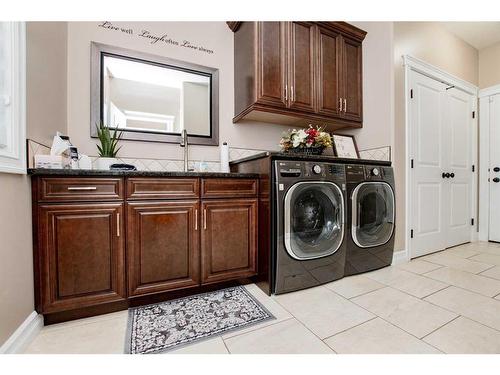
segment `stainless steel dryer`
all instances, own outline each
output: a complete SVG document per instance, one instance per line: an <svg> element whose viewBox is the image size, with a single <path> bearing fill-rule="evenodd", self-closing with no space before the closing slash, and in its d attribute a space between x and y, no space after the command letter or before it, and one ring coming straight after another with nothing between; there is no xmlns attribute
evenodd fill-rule
<svg viewBox="0 0 500 375"><path fill-rule="evenodd" d="M275 200L276 208L274 220L275 235L274 270L274 293L278 294L302 289L326 283L344 277L344 272L346 248L344 239L346 235L345 221L346 217L345 178L345 167L341 164L322 162L292 161L276 160L274 164L275 182Z"/></svg>
<svg viewBox="0 0 500 375"><path fill-rule="evenodd" d="M346 174L348 205L347 211L348 233L346 240L347 248L346 252L345 275L351 275L365 272L389 266L392 262L394 247L395 219L395 201L393 168L384 166L364 165L346 165Z"/></svg>

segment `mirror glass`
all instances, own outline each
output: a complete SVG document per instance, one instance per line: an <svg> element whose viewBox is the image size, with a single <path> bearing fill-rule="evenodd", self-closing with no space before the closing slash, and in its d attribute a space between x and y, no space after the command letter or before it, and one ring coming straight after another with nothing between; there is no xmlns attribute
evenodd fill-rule
<svg viewBox="0 0 500 375"><path fill-rule="evenodd" d="M185 128L189 135L211 137L211 75L128 58L120 56L103 55L101 67L102 93L101 105L102 121L110 127L129 132L142 132L164 134L180 134Z"/></svg>

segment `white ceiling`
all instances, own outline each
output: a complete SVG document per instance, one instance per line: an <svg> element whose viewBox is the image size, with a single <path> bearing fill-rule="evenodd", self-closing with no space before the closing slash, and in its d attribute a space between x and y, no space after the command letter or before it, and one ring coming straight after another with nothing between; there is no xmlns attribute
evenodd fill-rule
<svg viewBox="0 0 500 375"><path fill-rule="evenodd" d="M500 42L500 22L441 22L448 30L474 47L479 50Z"/></svg>

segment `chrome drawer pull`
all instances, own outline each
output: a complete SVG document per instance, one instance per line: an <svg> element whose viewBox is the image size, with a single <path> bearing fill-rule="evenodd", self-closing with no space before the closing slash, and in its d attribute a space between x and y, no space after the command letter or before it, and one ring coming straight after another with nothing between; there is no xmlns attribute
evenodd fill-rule
<svg viewBox="0 0 500 375"><path fill-rule="evenodd" d="M347 106L347 101L348 100L344 99L344 114L346 112Z"/></svg>
<svg viewBox="0 0 500 375"><path fill-rule="evenodd" d="M199 230L198 229L198 209L195 209L195 231Z"/></svg>
<svg viewBox="0 0 500 375"><path fill-rule="evenodd" d="M93 186L88 186L90 187L68 187L67 190L72 191L92 191L97 190L97 187Z"/></svg>
<svg viewBox="0 0 500 375"><path fill-rule="evenodd" d="M206 210L205 208L203 213L204 225L204 230L208 229L207 228L207 221L206 214Z"/></svg>
<svg viewBox="0 0 500 375"><path fill-rule="evenodd" d="M120 215L118 212L116 217L117 219L117 237L120 237L120 231L121 233L120 226Z"/></svg>

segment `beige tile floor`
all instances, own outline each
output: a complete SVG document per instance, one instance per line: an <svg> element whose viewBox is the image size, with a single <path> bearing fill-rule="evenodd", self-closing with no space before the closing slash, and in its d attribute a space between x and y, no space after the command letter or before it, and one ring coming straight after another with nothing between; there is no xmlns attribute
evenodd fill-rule
<svg viewBox="0 0 500 375"><path fill-rule="evenodd" d="M500 353L500 245L481 242L463 245L405 263L361 275L348 277L322 286L284 295L268 297L255 285L247 285L248 290L275 315L277 319L182 348L171 353L201 354L208 353L423 353ZM126 333L127 311L114 313L45 327L27 348L26 353L122 353Z"/></svg>

